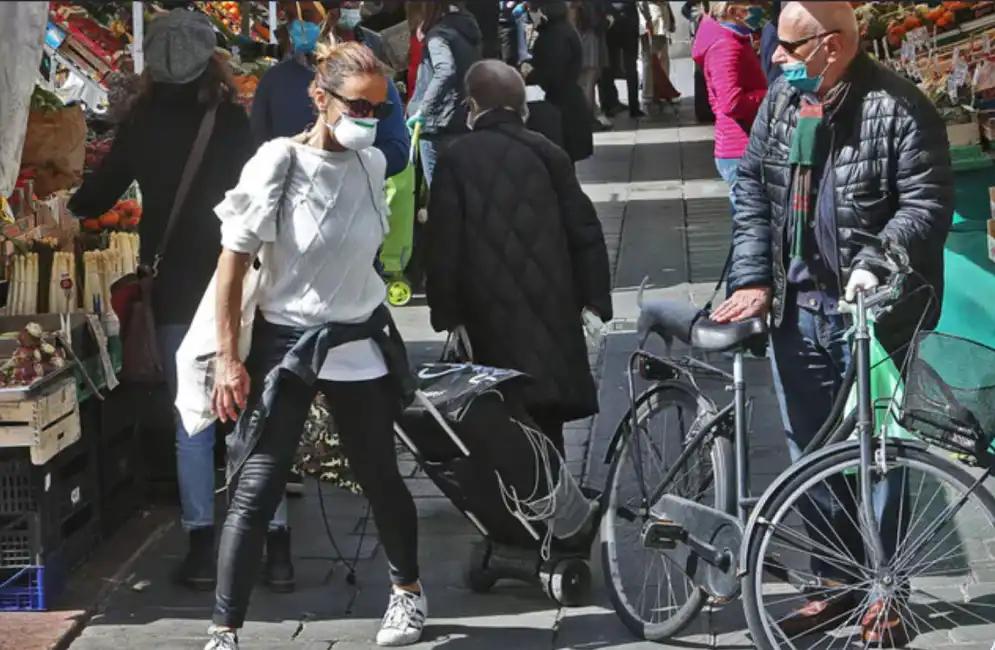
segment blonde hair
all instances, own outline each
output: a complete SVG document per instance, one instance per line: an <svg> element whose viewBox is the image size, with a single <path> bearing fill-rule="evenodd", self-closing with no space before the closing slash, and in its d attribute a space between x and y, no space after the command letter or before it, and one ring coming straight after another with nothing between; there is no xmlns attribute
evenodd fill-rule
<svg viewBox="0 0 995 650"><path fill-rule="evenodd" d="M744 7L748 5L748 2L738 1L719 1L709 3L709 13L711 17L717 20L721 20L726 18L730 9L734 7Z"/></svg>
<svg viewBox="0 0 995 650"><path fill-rule="evenodd" d="M336 95L346 78L363 75L375 75L386 76L386 68L373 53L371 49L358 42L334 42L334 39L318 42L315 52L315 77L312 83L312 90L319 89Z"/></svg>

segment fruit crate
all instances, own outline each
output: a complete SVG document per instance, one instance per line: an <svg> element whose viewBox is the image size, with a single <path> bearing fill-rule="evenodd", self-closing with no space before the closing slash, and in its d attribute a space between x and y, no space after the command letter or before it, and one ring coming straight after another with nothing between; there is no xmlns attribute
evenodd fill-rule
<svg viewBox="0 0 995 650"><path fill-rule="evenodd" d="M0 569L0 612L46 611L52 608L66 586L69 570L63 558L58 552L54 552L43 566L32 566L10 569Z"/></svg>
<svg viewBox="0 0 995 650"><path fill-rule="evenodd" d="M29 392L19 392L16 400L6 401L0 399L0 453L12 448L25 448L33 464L39 466L47 465L57 454L79 441L80 429L75 382L71 375L64 375L60 378L40 380L44 385ZM0 514L4 514L6 506L0 494ZM0 477L7 475L0 472Z"/></svg>

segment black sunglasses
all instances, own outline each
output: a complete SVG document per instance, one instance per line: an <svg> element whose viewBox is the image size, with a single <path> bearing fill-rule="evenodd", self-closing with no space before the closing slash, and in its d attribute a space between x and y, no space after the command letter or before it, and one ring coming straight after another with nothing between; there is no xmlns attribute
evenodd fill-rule
<svg viewBox="0 0 995 650"><path fill-rule="evenodd" d="M349 117L360 118L367 118L372 117L382 121L386 119L393 113L394 105L391 101L387 101L380 103L374 103L365 99L349 99L332 92L328 92L331 96L343 104L346 108L345 112Z"/></svg>
<svg viewBox="0 0 995 650"><path fill-rule="evenodd" d="M814 40L823 38L830 35L839 34L842 30L836 29L815 34L815 35L794 41L786 41L778 39L778 43L780 47L790 54L795 54L796 50L806 44Z"/></svg>

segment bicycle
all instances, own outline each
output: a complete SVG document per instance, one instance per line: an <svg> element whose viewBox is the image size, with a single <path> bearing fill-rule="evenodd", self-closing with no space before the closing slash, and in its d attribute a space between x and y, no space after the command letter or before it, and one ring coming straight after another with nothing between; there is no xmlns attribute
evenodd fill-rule
<svg viewBox="0 0 995 650"><path fill-rule="evenodd" d="M748 432L752 406L744 377L744 351L767 334L766 322L759 318L731 324L715 324L693 308L665 300L643 305L640 291L639 347L630 357L628 369L630 409L619 424L604 460L610 467L603 496L602 545L603 565L612 603L623 624L638 637L656 642L676 635L693 620L707 602L720 606L741 594L747 625L755 644L761 648L795 647L785 630L787 619L776 620L764 602L767 577L796 589L802 597L822 596L851 604L864 591L867 595L846 613L843 629L871 616L890 618L897 609L917 626L923 620L910 601L915 592L910 565L973 496L990 522L995 522L995 499L982 485L993 469L990 431L995 432L995 408L983 419L961 404L966 397L947 386L922 356L923 342L942 336L930 331L916 335L901 409L886 403L887 415L937 447L969 453L983 473L975 478L968 470L928 451L927 442L875 436L876 411L882 407L871 400L870 315L886 313L901 294L904 279L912 273L904 249L866 233L851 231L841 234L878 251L890 279L877 289L858 293L854 310L853 356L828 419L801 456L757 498L749 490ZM820 540L799 544L800 534L786 523L791 509L819 482L829 479L850 489L853 531L865 539L863 566L847 581L826 580L787 566L788 554L776 554L770 565L762 562L773 541L793 541L803 556L828 566L857 558L852 538L842 554L826 552L826 538L844 534L831 526L802 521ZM871 491L899 475L903 502L909 490L908 471L922 470L935 481L959 489L962 495L917 529L907 523L899 506L895 534L906 529L914 540L909 547L897 545L887 555L873 502ZM620 532L627 521L637 523L640 550L667 564L667 605L650 608L650 614L663 613L660 621L643 615L624 591L622 557L617 550ZM642 462L645 451L659 452L644 437L655 418L672 406L678 411L678 455L654 488L645 486ZM691 356L671 359L669 351L675 337L699 351L734 352L732 374ZM734 396L722 409L700 389L699 381L718 378ZM620 481L634 474L641 485L633 506L622 503ZM691 583L681 604L675 598L670 572L682 575ZM658 335L669 349L667 359L644 350L650 335ZM692 478L678 477L696 459L711 465ZM856 382L857 408L845 416L847 397ZM637 397L634 374L653 383ZM858 615L872 593L878 598L862 619ZM648 567L636 567L647 592ZM636 460L635 472L623 468L630 455ZM847 512L844 502L833 494L838 512ZM645 454L651 458L663 459L663 453ZM944 557L927 566L943 565Z"/></svg>

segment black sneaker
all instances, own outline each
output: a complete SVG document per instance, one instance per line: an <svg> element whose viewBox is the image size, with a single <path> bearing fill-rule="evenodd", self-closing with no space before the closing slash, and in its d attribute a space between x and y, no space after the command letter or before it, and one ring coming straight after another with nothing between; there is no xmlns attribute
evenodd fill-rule
<svg viewBox="0 0 995 650"><path fill-rule="evenodd" d="M630 117L634 119L644 118L648 115L642 110L638 108L629 111Z"/></svg>
<svg viewBox="0 0 995 650"><path fill-rule="evenodd" d="M174 572L173 578L176 583L197 591L213 591L216 585L215 540L214 527L205 527L191 530L188 534L188 551L186 557Z"/></svg>
<svg viewBox="0 0 995 650"><path fill-rule="evenodd" d="M629 109L627 105L621 103L607 108L602 107L602 111L605 116L611 118Z"/></svg>
<svg viewBox="0 0 995 650"><path fill-rule="evenodd" d="M291 540L289 528L282 528L268 532L266 542L266 553L264 569L264 580L269 589L276 593L290 593L294 591L296 586L294 569L291 557Z"/></svg>

